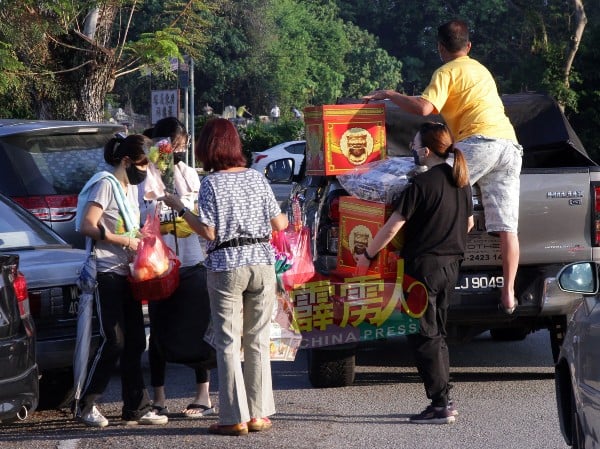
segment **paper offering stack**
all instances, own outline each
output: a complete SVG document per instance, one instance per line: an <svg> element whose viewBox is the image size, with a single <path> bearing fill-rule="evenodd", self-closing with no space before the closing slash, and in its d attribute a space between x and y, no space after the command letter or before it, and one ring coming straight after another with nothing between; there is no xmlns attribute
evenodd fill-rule
<svg viewBox="0 0 600 449"><path fill-rule="evenodd" d="M415 165L413 159L408 157L392 157L387 159L375 161L357 168L350 172L336 177L344 189L351 195L363 200L372 201L389 205L393 203L394 199L406 188L411 178L420 173L426 171L426 167Z"/></svg>

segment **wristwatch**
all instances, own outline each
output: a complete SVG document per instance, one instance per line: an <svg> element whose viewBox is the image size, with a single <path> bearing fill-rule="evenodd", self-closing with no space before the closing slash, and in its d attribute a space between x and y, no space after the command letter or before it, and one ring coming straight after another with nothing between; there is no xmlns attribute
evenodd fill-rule
<svg viewBox="0 0 600 449"><path fill-rule="evenodd" d="M183 217L185 213L189 212L189 208L185 207L183 207L178 213L178 217L182 218Z"/></svg>

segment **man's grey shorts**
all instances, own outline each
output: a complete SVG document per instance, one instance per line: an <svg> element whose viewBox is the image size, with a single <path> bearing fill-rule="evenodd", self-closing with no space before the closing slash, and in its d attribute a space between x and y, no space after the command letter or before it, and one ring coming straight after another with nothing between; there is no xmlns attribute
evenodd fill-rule
<svg viewBox="0 0 600 449"><path fill-rule="evenodd" d="M505 139L494 139L478 135L469 137L455 144L462 151L467 161L471 185L478 184L480 188L485 215L486 227L487 232L499 232L504 231L517 233L518 229L520 181L520 175L522 160L522 147L514 141Z"/></svg>

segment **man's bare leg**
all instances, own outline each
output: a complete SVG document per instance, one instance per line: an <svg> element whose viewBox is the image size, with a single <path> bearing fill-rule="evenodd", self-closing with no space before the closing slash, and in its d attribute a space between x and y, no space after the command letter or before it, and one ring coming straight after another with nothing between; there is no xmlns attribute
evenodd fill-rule
<svg viewBox="0 0 600 449"><path fill-rule="evenodd" d="M518 237L516 233L510 232L499 232L500 238L501 252L503 263L504 289L502 289L501 302L505 309L511 310L515 305L514 285L519 262L519 257L520 253Z"/></svg>

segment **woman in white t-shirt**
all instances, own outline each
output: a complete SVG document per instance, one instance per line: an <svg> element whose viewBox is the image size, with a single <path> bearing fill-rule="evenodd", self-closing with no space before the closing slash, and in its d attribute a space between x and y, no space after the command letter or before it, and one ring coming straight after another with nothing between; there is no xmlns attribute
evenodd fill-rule
<svg viewBox="0 0 600 449"><path fill-rule="evenodd" d="M167 414L165 386L166 361L185 362L195 369L196 391L194 398L183 411L184 417L197 418L215 413L209 393L210 364L193 360L200 349L205 354L212 350L203 339L210 317L210 307L206 283L206 269L203 264L204 256L200 237L189 229L183 220L173 222L178 218L172 209L162 202L145 203L147 213L154 213L154 207L160 207L161 231L164 241L177 255L181 263L179 286L172 296L163 300L149 302L149 309L151 327L149 353L149 361L154 398L153 408L157 414ZM188 135L183 124L173 116L158 120L153 129L154 139L169 137L174 150L174 181L175 193L186 207L193 211L197 211L197 201L200 183L196 170L186 164Z"/></svg>

